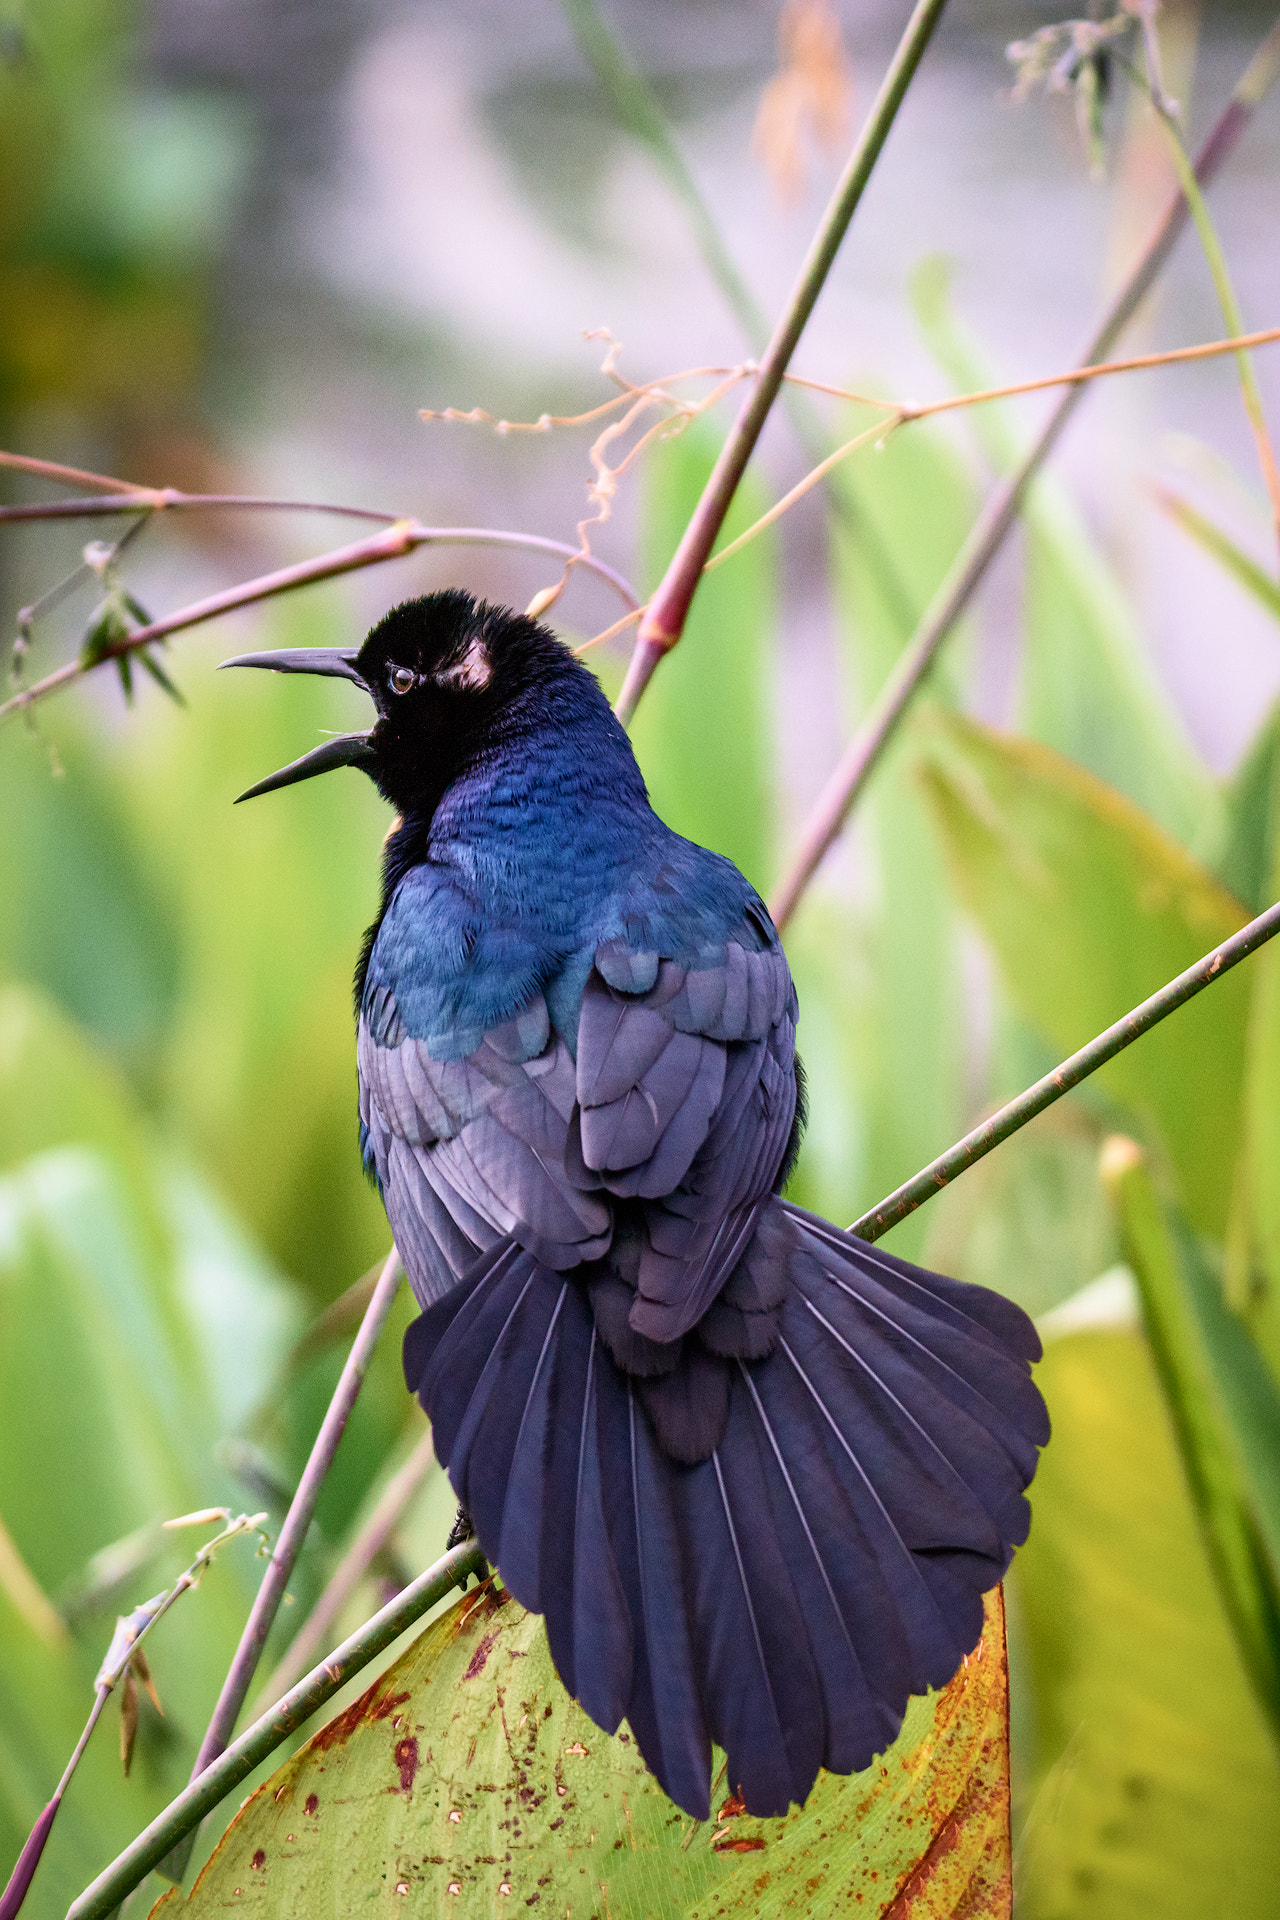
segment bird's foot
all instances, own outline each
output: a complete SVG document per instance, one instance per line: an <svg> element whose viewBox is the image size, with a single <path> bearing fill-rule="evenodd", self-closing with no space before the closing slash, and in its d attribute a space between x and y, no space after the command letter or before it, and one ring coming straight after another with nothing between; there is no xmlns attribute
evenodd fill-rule
<svg viewBox="0 0 1280 1920"><path fill-rule="evenodd" d="M470 1515L464 1506L460 1504L446 1541L446 1552L474 1537L475 1529ZM456 1584L465 1592L468 1582L469 1575L464 1573L459 1578Z"/></svg>

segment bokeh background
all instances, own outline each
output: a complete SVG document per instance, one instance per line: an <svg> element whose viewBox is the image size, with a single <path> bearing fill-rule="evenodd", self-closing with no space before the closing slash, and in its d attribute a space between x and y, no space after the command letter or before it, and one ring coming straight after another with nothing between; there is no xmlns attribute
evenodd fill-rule
<svg viewBox="0 0 1280 1920"><path fill-rule="evenodd" d="M114 1618L180 1564L158 1520L212 1502L282 1512L389 1236L356 1154L350 972L375 903L384 809L348 774L231 811L237 791L357 714L351 689L211 671L244 646L350 642L396 599L450 582L523 606L553 575L527 553L440 548L176 638L165 657L185 707L142 678L132 707L105 671L0 731L0 1871L57 1782ZM588 430L519 436L417 417L448 406L528 420L596 405L606 327L636 381L750 350L663 172L626 129L555 1L7 0L0 7L0 444L150 484L328 500L572 539L586 504ZM1277 619L1171 520L1156 490L1179 491L1274 577L1276 556L1233 366L1225 359L1113 380L1092 393L852 830L824 865L789 933L814 1099L798 1194L847 1222L989 1110L1271 898ZM1041 1472L1032 1540L1011 1580L1019 1903L1026 1915L1275 1912L1280 1790L1274 1727L1250 1690L1203 1550L1096 1167L1100 1141L1118 1126L1139 1136L1273 1363L1277 1356L1271 1003L1245 974L1205 1013L1033 1128L894 1234L893 1248L1004 1289L1044 1318L1056 1439ZM1104 179L1092 179L1067 99L1014 101L1004 47L1060 13L1032 0L953 0L799 353L806 374L912 400L1068 367L1170 191L1171 165L1150 111L1117 82ZM908 429L857 459L705 585L687 637L641 708L634 737L658 806L675 825L731 854L767 893L832 765L959 545L988 486L1041 416L1041 398ZM758 117L780 62L776 0L609 0L603 18L651 86L745 284L766 316L782 304L840 163L839 141ZM104 1726L69 1797L28 1908L53 1916L184 1780L255 1578L249 1549L234 1545L153 1639L163 1719L144 1701L129 1779ZM128 587L154 614L350 537L338 520L224 513L155 519L128 551ZM392 1332L326 1491L275 1654L422 1429L404 1398ZM1211 198L1248 325L1279 312L1280 92L1262 105ZM625 477L596 549L645 590L657 581L711 463L721 415L656 448ZM1211 124L1273 13L1267 6L1168 0L1160 22L1168 79L1195 136ZM827 73L835 132L865 111L907 11L886 0L839 0L843 55ZM1192 235L1125 340L1136 352L1193 343L1226 330ZM4 628L75 565L99 522L0 528ZM806 425L779 408L734 516L737 529L806 472L813 436L852 431L854 412L813 407ZM347 1626L439 1551L453 1509L437 1469L344 1618ZM74 653L95 605L85 588L35 625L28 678ZM577 642L620 612L605 586L577 574L552 617ZM1280 424L1280 352L1256 356L1268 416ZM7 500L52 498L48 484L7 473ZM626 646L594 656L612 690Z"/></svg>

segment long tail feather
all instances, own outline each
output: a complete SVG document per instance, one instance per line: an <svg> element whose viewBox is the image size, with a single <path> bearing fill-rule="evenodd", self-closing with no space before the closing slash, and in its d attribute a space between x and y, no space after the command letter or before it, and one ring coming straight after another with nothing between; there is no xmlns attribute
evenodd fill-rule
<svg viewBox="0 0 1280 1920"><path fill-rule="evenodd" d="M771 1203L749 1259L776 1263L777 1346L766 1358L699 1361L725 1370L729 1413L718 1446L695 1465L681 1465L665 1451L640 1387L619 1369L595 1327L587 1286L506 1241L481 1258L458 1288L416 1322L406 1339L406 1371L432 1419L438 1451L488 1553L519 1600L546 1615L551 1650L564 1683L608 1732L625 1716L652 1772L685 1811L707 1817L712 1740L726 1747L730 1780L756 1814L777 1814L806 1797L820 1766L843 1772L866 1766L896 1735L910 1694L946 1682L980 1635L983 1592L998 1581L1029 1525L1024 1492L1049 1429L1028 1365L1039 1349L1033 1327L1012 1303L906 1265L777 1200Z"/></svg>

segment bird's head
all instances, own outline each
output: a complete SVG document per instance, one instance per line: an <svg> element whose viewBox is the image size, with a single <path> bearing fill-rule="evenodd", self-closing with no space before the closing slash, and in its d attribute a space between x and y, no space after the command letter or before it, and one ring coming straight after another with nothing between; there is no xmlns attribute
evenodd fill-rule
<svg viewBox="0 0 1280 1920"><path fill-rule="evenodd" d="M254 667L348 678L369 694L378 712L369 731L332 738L237 796L243 801L346 764L363 768L400 813L430 813L447 787L475 757L529 723L530 705L554 705L554 684L591 679L553 635L525 616L475 600L464 592L449 589L401 604L375 626L359 649L303 649L245 654L221 663L227 667Z"/></svg>

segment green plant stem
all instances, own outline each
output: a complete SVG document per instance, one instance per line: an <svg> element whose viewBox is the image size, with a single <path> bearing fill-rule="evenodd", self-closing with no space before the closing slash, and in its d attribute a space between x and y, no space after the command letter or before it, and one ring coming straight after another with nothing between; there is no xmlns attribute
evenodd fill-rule
<svg viewBox="0 0 1280 1920"><path fill-rule="evenodd" d="M284 1693L320 1654L340 1613L392 1535L435 1460L430 1430L423 1433L409 1456L387 1483L371 1514L334 1571L320 1597L270 1677L257 1704L263 1708Z"/></svg>
<svg viewBox="0 0 1280 1920"><path fill-rule="evenodd" d="M1014 469L995 489L872 707L829 780L802 831L797 852L770 905L779 928L790 919L810 879L835 839L898 727L912 699L1018 517L1026 489L1055 446L1087 387L1084 382L1068 387L1052 407L1041 430ZM1187 195L1178 192L1080 360L1085 367L1103 360L1151 289L1189 218ZM1200 152L1193 172L1201 188L1217 173L1280 69L1280 24L1278 20L1254 56Z"/></svg>
<svg viewBox="0 0 1280 1920"><path fill-rule="evenodd" d="M461 1576L484 1572L484 1557L475 1540L458 1545L424 1573L331 1654L228 1747L216 1761L194 1780L73 1903L65 1920L104 1920L170 1851L196 1829L200 1821L350 1679L373 1660L453 1588Z"/></svg>
<svg viewBox="0 0 1280 1920"><path fill-rule="evenodd" d="M192 1782L225 1750L249 1690L310 1525L320 1493L337 1452L378 1341L395 1301L404 1272L394 1246L386 1261L360 1325L294 1495L192 1769ZM164 1867L173 1879L183 1878L191 1848L181 1849Z"/></svg>
<svg viewBox="0 0 1280 1920"><path fill-rule="evenodd" d="M852 1224L849 1231L868 1241L877 1240L963 1172L1212 983L1280 932L1280 905L1276 904L1206 955L972 1131Z"/></svg>
<svg viewBox="0 0 1280 1920"><path fill-rule="evenodd" d="M0 1920L15 1920L23 1905L61 1805L64 1795L110 1696L111 1688L99 1683L91 1710L54 1793L33 1826L20 1852L8 1882L0 1896Z"/></svg>
<svg viewBox="0 0 1280 1920"><path fill-rule="evenodd" d="M783 313L763 355L751 391L728 436L688 527L644 616L617 706L618 717L627 725L662 656L679 642L698 582L799 341L914 74L944 9L945 0L918 0L866 122L822 220Z"/></svg>
<svg viewBox="0 0 1280 1920"><path fill-rule="evenodd" d="M1204 253L1229 333L1237 337L1247 331L1227 263L1192 163L1173 114L1157 90L1134 69L1129 69L1138 84L1143 86L1169 142L1175 169ZM1242 399L1256 445L1259 462L1271 507L1276 537L1280 545L1280 473L1268 431L1260 390L1249 351L1242 349L1236 355Z"/></svg>

